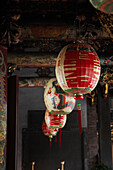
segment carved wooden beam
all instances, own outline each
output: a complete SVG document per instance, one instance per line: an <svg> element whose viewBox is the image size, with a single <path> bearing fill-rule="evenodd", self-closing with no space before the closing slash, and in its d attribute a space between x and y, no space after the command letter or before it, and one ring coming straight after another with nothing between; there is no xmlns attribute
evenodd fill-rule
<svg viewBox="0 0 113 170"><path fill-rule="evenodd" d="M90 33L95 33L94 35L92 34L92 39L98 39L103 37L104 38L110 38L109 34L104 31L102 27L98 27L94 25L97 24L98 21L93 22L93 24L87 22L87 19L85 15L81 16L78 16L78 19L75 20L75 26L74 24L74 20L73 23L71 25L67 24L47 25L43 24L39 25L33 25L33 24L25 26L22 28L21 29L21 41L24 40L37 40L45 38L50 38L56 40L67 40L65 41L75 40L77 35L78 34L82 36L84 36L87 32ZM81 26L77 25L80 24L81 24ZM84 23L85 21L86 23L86 24ZM81 23L78 23L79 22Z"/></svg>
<svg viewBox="0 0 113 170"><path fill-rule="evenodd" d="M41 78L20 78L19 81L19 87L44 87L49 80L51 78L45 77Z"/></svg>
<svg viewBox="0 0 113 170"><path fill-rule="evenodd" d="M92 45L100 56L108 56L112 55L113 48L112 44L112 40L106 32L101 28L99 28L95 27L96 24L95 22L95 25L89 24L83 24L80 29L77 28L77 24L76 27L75 27L71 25L70 26L64 25L51 25L47 26L43 25L33 26L34 25L23 27L25 28L19 28L19 34L16 38L15 36L14 39L12 39L12 45L10 49L13 51L17 51L17 50L21 51L30 52L37 52L42 53L44 52L48 54L49 53L54 53L54 52L58 54L59 52L64 46L77 40ZM82 21L83 23L87 21L84 18L84 22ZM4 43L6 43L6 39L5 38ZM16 43L18 44L13 45L13 43ZM78 20L82 20L83 19L81 18ZM18 39L20 43L18 43Z"/></svg>
<svg viewBox="0 0 113 170"><path fill-rule="evenodd" d="M38 55L35 53L36 54L32 53L31 54L29 53L30 54L26 53L8 53L8 58L7 62L9 63L16 64L18 68L25 67L38 67L42 66L41 67L43 66L48 67L55 66L56 62L57 54L44 54Z"/></svg>
<svg viewBox="0 0 113 170"><path fill-rule="evenodd" d="M8 55L8 63L15 64L18 68L25 67L44 67L42 66L48 67L55 66L57 57L58 55L58 53L54 53L54 54L48 52L47 54L43 53L34 53L20 52L22 53L14 52L9 52ZM101 59L100 57L100 64L103 66L102 69L104 68L104 71L106 71L106 67L112 67L113 63L113 59L112 56L107 58L103 58ZM60 50L59 51L60 53Z"/></svg>

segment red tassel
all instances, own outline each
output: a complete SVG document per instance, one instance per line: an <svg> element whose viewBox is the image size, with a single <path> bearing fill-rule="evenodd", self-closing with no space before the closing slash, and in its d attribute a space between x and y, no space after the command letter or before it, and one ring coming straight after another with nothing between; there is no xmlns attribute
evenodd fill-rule
<svg viewBox="0 0 113 170"><path fill-rule="evenodd" d="M59 123L59 146L61 146L61 123Z"/></svg>
<svg viewBox="0 0 113 170"><path fill-rule="evenodd" d="M78 104L78 115L79 127L79 133L82 134L82 128L81 115L81 104Z"/></svg>
<svg viewBox="0 0 113 170"><path fill-rule="evenodd" d="M51 150L52 144L52 138L53 137L49 136L50 148Z"/></svg>
<svg viewBox="0 0 113 170"><path fill-rule="evenodd" d="M55 137L55 143L57 143L57 134Z"/></svg>

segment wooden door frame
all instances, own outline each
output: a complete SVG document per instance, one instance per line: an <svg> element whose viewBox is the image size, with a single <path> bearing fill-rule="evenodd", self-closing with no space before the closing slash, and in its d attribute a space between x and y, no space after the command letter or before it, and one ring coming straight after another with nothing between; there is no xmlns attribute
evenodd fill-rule
<svg viewBox="0 0 113 170"><path fill-rule="evenodd" d="M17 168L17 160L16 162L17 156L17 126L18 110L18 101L19 87L19 83L18 85L19 80L18 76L12 76L8 78L8 91L7 95L8 93L7 104L7 156L6 169L9 170L16 170Z"/></svg>

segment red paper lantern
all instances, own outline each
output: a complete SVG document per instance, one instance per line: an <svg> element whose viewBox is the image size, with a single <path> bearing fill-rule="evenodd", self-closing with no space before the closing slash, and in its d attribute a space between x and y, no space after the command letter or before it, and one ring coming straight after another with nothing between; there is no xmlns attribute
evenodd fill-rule
<svg viewBox="0 0 113 170"><path fill-rule="evenodd" d="M74 43L76 44L70 44L64 47L60 52L57 59L56 66L56 74L57 80L59 84L63 90L71 95L73 95L78 99L83 98L83 94L86 94L92 91L96 86L98 82L100 74L100 64L98 56L95 50L90 45L86 44L78 43Z"/></svg>
<svg viewBox="0 0 113 170"><path fill-rule="evenodd" d="M113 14L113 0L89 0L94 7L99 10L105 13L109 14Z"/></svg>
<svg viewBox="0 0 113 170"><path fill-rule="evenodd" d="M65 126L67 118L67 115L63 115L59 114L58 116L58 114L54 115L56 114L52 114L47 110L46 109L45 116L45 121L48 127L51 128L63 128Z"/></svg>
<svg viewBox="0 0 113 170"><path fill-rule="evenodd" d="M49 128L46 123L47 122L43 121L42 126L42 130L44 134L45 135L49 137L50 145L50 147L51 149L52 141L53 136L56 136L57 135L58 129Z"/></svg>
<svg viewBox="0 0 113 170"><path fill-rule="evenodd" d="M58 129L48 127L45 121L43 121L42 126L42 130L44 134L44 135L49 136L56 136L58 131Z"/></svg>
<svg viewBox="0 0 113 170"><path fill-rule="evenodd" d="M44 98L45 104L47 108L48 111L53 114L67 114L71 113L71 112L74 108L75 104L75 100L74 97L70 96L70 95L63 91L57 82L56 78L51 78L53 79L50 79L46 85L46 87L44 93Z"/></svg>

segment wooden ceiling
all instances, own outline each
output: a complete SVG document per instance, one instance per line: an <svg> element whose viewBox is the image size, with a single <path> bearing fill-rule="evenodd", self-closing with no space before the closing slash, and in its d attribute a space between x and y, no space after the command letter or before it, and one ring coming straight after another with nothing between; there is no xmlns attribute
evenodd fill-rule
<svg viewBox="0 0 113 170"><path fill-rule="evenodd" d="M54 22L54 23L57 22L65 23L64 22L73 24L75 17L81 13L86 13L85 11L91 8L90 13L94 9L88 0L13 0L9 0L7 1L0 1L1 5L0 3L1 7L0 14L5 15L12 15L16 13L16 12L20 12L21 14L21 22L28 24L32 23L34 22L35 24L39 22L43 23Z"/></svg>
<svg viewBox="0 0 113 170"><path fill-rule="evenodd" d="M1 8L0 13L0 43L8 47L8 60L10 71L10 75L16 68L19 75L24 76L22 70L27 68L32 69L36 68L40 70L41 69L41 73L43 73L45 67L54 68L58 54L62 48L66 45L75 41L79 41L91 44L95 49L100 59L101 63L101 78L103 83L103 78L109 65L112 74L113 72L112 68L113 62L113 15L105 14L97 10L90 4L89 0L16 0L10 1L12 0L5 1L1 0L0 3ZM25 82L22 80L21 86L25 86L29 84L28 82L34 86L38 86L42 85L46 83L45 78L43 81L35 79L31 80L26 80ZM31 75L28 73L29 77ZM17 70L21 70L20 72Z"/></svg>
<svg viewBox="0 0 113 170"><path fill-rule="evenodd" d="M101 12L97 10L90 4L89 0L14 0L10 0L6 1L0 1L1 8L0 13L0 22L2 23L0 27L0 40L2 44L8 47L9 53L9 62L17 61L15 64L21 63L20 66L23 62L23 57L27 63L26 58L31 62L30 58L31 56L36 59L36 57L39 58L42 56L42 58L56 58L56 57L63 46L67 44L77 40L86 42L92 45L96 50L100 58L110 58L113 54L113 47L112 43L113 37L113 15L108 15ZM15 56L14 51L16 54ZM13 56L13 58L10 57Z"/></svg>

